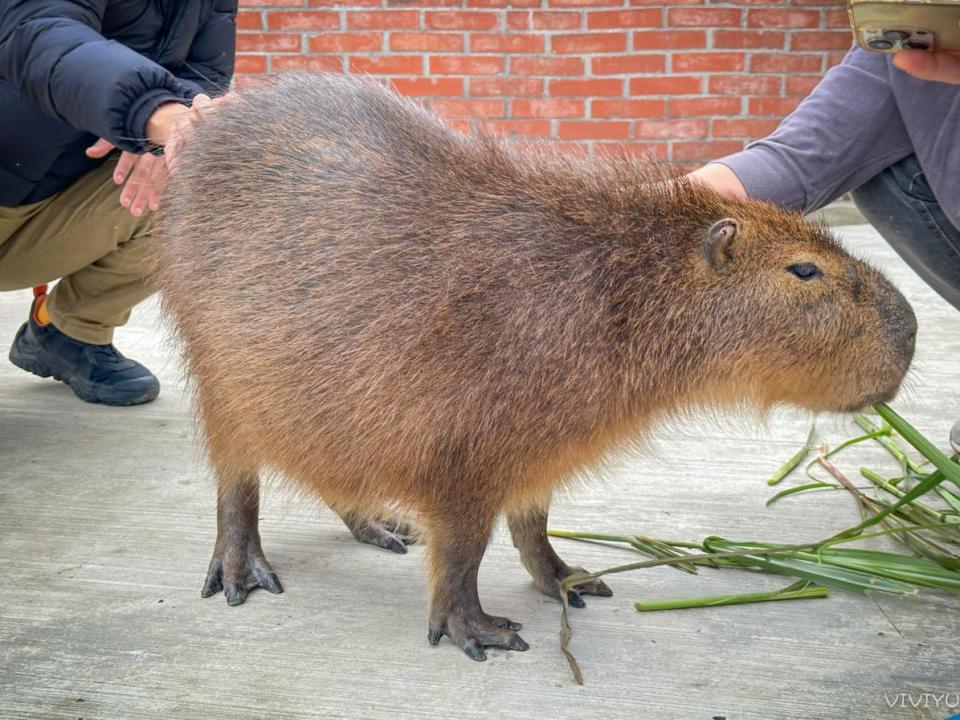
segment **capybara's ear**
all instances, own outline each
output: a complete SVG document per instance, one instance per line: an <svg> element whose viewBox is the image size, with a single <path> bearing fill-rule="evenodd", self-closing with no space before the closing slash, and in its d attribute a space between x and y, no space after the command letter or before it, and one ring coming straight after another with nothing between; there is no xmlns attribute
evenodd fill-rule
<svg viewBox="0 0 960 720"><path fill-rule="evenodd" d="M714 223L709 229L703 242L704 255L709 263L715 268L721 267L733 257L733 246L740 230L740 222L733 218L725 218Z"/></svg>

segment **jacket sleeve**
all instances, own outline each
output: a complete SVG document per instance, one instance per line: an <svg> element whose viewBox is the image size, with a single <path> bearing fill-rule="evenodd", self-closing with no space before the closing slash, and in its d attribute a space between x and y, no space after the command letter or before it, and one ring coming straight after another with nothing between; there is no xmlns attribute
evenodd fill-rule
<svg viewBox="0 0 960 720"><path fill-rule="evenodd" d="M105 138L123 150L142 152L148 149L146 138L146 121L160 104L172 101L186 102L197 92L162 67L123 45L105 38L99 32L107 0L0 0L0 75L23 97L46 113L75 127Z"/></svg>
<svg viewBox="0 0 960 720"><path fill-rule="evenodd" d="M806 212L819 208L862 184L887 167L914 152L890 85L888 58L880 53L870 53L855 46L840 64L830 69L811 94L766 138L751 143L743 151L717 160L736 174L750 197Z"/></svg>
<svg viewBox="0 0 960 720"><path fill-rule="evenodd" d="M202 92L212 97L220 96L227 92L234 73L236 37L236 18L238 7L238 0L215 0L211 15L201 27L194 39L187 59L173 72L178 78L195 86L196 92Z"/></svg>

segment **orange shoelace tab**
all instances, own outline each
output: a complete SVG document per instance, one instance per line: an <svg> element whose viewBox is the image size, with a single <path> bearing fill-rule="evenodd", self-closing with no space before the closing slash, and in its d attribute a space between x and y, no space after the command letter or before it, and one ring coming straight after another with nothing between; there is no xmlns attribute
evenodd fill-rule
<svg viewBox="0 0 960 720"><path fill-rule="evenodd" d="M47 285L44 284L33 288L34 298L32 309L32 313L34 322L42 326L47 325L50 320L46 306L47 294Z"/></svg>

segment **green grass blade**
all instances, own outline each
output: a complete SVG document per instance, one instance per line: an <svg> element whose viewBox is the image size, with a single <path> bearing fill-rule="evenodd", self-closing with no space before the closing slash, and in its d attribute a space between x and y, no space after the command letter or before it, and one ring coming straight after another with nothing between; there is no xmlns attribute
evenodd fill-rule
<svg viewBox="0 0 960 720"><path fill-rule="evenodd" d="M880 404L873 407L877 413L887 422L912 446L938 469L951 482L960 487L960 465L952 461L909 423L886 404Z"/></svg>
<svg viewBox="0 0 960 720"><path fill-rule="evenodd" d="M766 483L771 486L776 485L786 477L809 455L816 435L816 426L814 425L810 430L808 434L807 440L803 447L781 466Z"/></svg>
<svg viewBox="0 0 960 720"><path fill-rule="evenodd" d="M640 602L635 602L635 609L639 612L647 612L667 610L714 607L719 606L773 601L824 598L828 596L829 590L825 587L812 586L805 589L792 589L796 584L777 591L711 596L692 598L659 600Z"/></svg>
<svg viewBox="0 0 960 720"><path fill-rule="evenodd" d="M840 486L830 483L819 481L809 483L789 488L779 492L766 501L766 506L770 506L779 500L785 497L814 490L827 488L835 490L842 489Z"/></svg>

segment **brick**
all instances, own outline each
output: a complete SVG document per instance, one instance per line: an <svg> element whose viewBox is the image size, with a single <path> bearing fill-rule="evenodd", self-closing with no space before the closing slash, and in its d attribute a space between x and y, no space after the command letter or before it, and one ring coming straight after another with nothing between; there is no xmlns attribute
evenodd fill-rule
<svg viewBox="0 0 960 720"><path fill-rule="evenodd" d="M661 9L653 9L601 11L592 11L587 13L587 29L618 29L630 27L662 27L662 14Z"/></svg>
<svg viewBox="0 0 960 720"><path fill-rule="evenodd" d="M510 107L510 116L515 117L556 118L574 118L585 117L585 101L575 99L557 99L553 98L547 99L539 98L537 99L517 99L512 101Z"/></svg>
<svg viewBox="0 0 960 720"><path fill-rule="evenodd" d="M569 57L560 58L554 57L533 58L529 57L515 57L510 59L510 74L525 75L549 76L580 75L584 74L584 63L581 58Z"/></svg>
<svg viewBox="0 0 960 720"><path fill-rule="evenodd" d="M714 27L736 27L740 25L740 17L741 13L740 9L724 8L676 8L668 10L667 21L668 26Z"/></svg>
<svg viewBox="0 0 960 720"><path fill-rule="evenodd" d="M668 154L668 144L664 142L623 142L617 143L599 142L594 144L594 150L597 155L620 158L643 158L649 160L666 161Z"/></svg>
<svg viewBox="0 0 960 720"><path fill-rule="evenodd" d="M572 11L527 11L523 12L511 12L507 14L506 21L507 27L511 29L528 29L548 30L579 29L581 25L581 13Z"/></svg>
<svg viewBox="0 0 960 720"><path fill-rule="evenodd" d="M496 97L507 96L542 96L545 82L540 78L530 77L479 77L471 79L469 90L470 96L492 96Z"/></svg>
<svg viewBox="0 0 960 720"><path fill-rule="evenodd" d="M831 52L825 54L825 63L827 69L842 62L846 56L847 52Z"/></svg>
<svg viewBox="0 0 960 720"><path fill-rule="evenodd" d="M540 35L495 33L491 34L471 34L469 38L470 52L514 53L542 53L544 49L544 37Z"/></svg>
<svg viewBox="0 0 960 720"><path fill-rule="evenodd" d="M340 7L344 4L343 0L308 0L307 5L313 7L313 6L332 7ZM366 6L380 6L380 0L350 0L349 4L351 8ZM254 0L257 2L267 5L290 5L303 6L303 0L297 0L294 2L291 0L283 0L283 2L273 2L273 0ZM242 0L243 5L247 5L251 4L251 0Z"/></svg>
<svg viewBox="0 0 960 720"><path fill-rule="evenodd" d="M706 34L703 30L680 30L666 32L662 31L638 31L633 33L633 47L638 50L649 49L675 49L686 48L695 49L706 48L707 43Z"/></svg>
<svg viewBox="0 0 960 720"><path fill-rule="evenodd" d="M558 125L558 138L564 140L605 139L615 140L620 139L630 139L630 126L629 122L613 121L577 121L561 120Z"/></svg>
<svg viewBox="0 0 960 720"><path fill-rule="evenodd" d="M401 75L420 74L423 69L423 58L419 55L402 56L398 55L383 55L375 57L361 56L350 57L348 66L351 73L362 73L392 75Z"/></svg>
<svg viewBox="0 0 960 720"><path fill-rule="evenodd" d="M701 87L701 81L699 77L683 76L634 78L629 81L629 95L659 95L692 94L700 93Z"/></svg>
<svg viewBox="0 0 960 720"><path fill-rule="evenodd" d="M782 117L792 112L802 100L802 96L792 96L788 97L754 97L749 99L749 114L752 116L773 116Z"/></svg>
<svg viewBox="0 0 960 720"><path fill-rule="evenodd" d="M750 72L765 73L802 73L817 72L821 69L822 56L818 54L798 54L794 53L774 54L751 54L750 63Z"/></svg>
<svg viewBox="0 0 960 720"><path fill-rule="evenodd" d="M484 128L495 134L502 135L517 135L527 137L537 137L548 138L551 134L551 120L529 119L518 120L514 119L495 119L493 120L485 120L481 123Z"/></svg>
<svg viewBox="0 0 960 720"><path fill-rule="evenodd" d="M236 26L238 30L263 30L263 21L261 13L256 11L240 10L237 15L236 22Z"/></svg>
<svg viewBox="0 0 960 720"><path fill-rule="evenodd" d="M244 0L243 6L247 8L262 7L266 6L275 7L303 7L303 0Z"/></svg>
<svg viewBox="0 0 960 720"><path fill-rule="evenodd" d="M595 118L624 118L628 119L650 117L660 117L664 115L665 102L661 100L646 99L640 100L633 99L629 100L623 100L619 99L611 100L598 99L591 102L590 117Z"/></svg>
<svg viewBox="0 0 960 720"><path fill-rule="evenodd" d="M370 11L354 11L346 13L347 29L417 29L419 25L419 13L414 10L372 10Z"/></svg>
<svg viewBox="0 0 960 720"><path fill-rule="evenodd" d="M266 57L261 55L236 55L235 70L238 73L266 73Z"/></svg>
<svg viewBox="0 0 960 720"><path fill-rule="evenodd" d="M709 78L709 92L719 94L750 95L773 95L779 93L781 81L780 76L727 75L717 75Z"/></svg>
<svg viewBox="0 0 960 720"><path fill-rule="evenodd" d="M791 49L796 50L845 50L853 43L852 31L835 31L819 30L807 32L793 32L791 39Z"/></svg>
<svg viewBox="0 0 960 720"><path fill-rule="evenodd" d="M299 52L301 48L301 36L296 34L251 33L237 33L236 52Z"/></svg>
<svg viewBox="0 0 960 720"><path fill-rule="evenodd" d="M548 94L556 97L573 96L619 96L623 94L624 81L617 79L601 79L586 78L582 79L570 79L550 80L548 86Z"/></svg>
<svg viewBox="0 0 960 720"><path fill-rule="evenodd" d="M671 60L671 71L676 72L716 72L743 71L745 63L745 56L741 53L674 53Z"/></svg>
<svg viewBox="0 0 960 720"><path fill-rule="evenodd" d="M725 137L739 137L752 138L763 137L770 134L779 124L779 120L747 119L721 119L713 120L712 127L712 134L714 138Z"/></svg>
<svg viewBox="0 0 960 720"><path fill-rule="evenodd" d="M731 115L738 115L741 111L741 99L737 97L718 97L702 96L695 98L671 98L669 101L668 116L676 117Z"/></svg>
<svg viewBox="0 0 960 720"><path fill-rule="evenodd" d="M386 0L387 7L394 8L428 7L432 8L443 7L460 7L460 0ZM340 4L349 4L341 0ZM355 4L350 0L349 5ZM377 2L373 4L379 5L381 3Z"/></svg>
<svg viewBox="0 0 960 720"><path fill-rule="evenodd" d="M635 123L634 134L637 139L670 139L680 137L684 138L697 137L706 137L708 133L708 119L675 119L673 120L642 120Z"/></svg>
<svg viewBox="0 0 960 720"><path fill-rule="evenodd" d="M736 49L740 48L749 49L759 48L772 49L781 49L785 47L786 37L785 32L760 30L715 30L713 36L713 47L720 49Z"/></svg>
<svg viewBox="0 0 960 720"><path fill-rule="evenodd" d="M500 8L515 7L540 7L540 0L467 0L466 5L469 7L496 7Z"/></svg>
<svg viewBox="0 0 960 720"><path fill-rule="evenodd" d="M462 78L434 77L417 77L415 78L393 78L391 83L398 92L404 95L413 96L462 96L464 92L464 82Z"/></svg>
<svg viewBox="0 0 960 720"><path fill-rule="evenodd" d="M822 76L818 75L808 76L795 75L797 76L789 76L785 78L785 85L784 92L788 95L808 95L820 81Z"/></svg>
<svg viewBox="0 0 960 720"><path fill-rule="evenodd" d="M360 52L374 52L382 49L382 35L378 33L323 33L308 39L309 48L312 53L332 53L341 52L345 53Z"/></svg>
<svg viewBox="0 0 960 720"><path fill-rule="evenodd" d="M404 32L391 32L389 39L389 46L392 51L410 51L433 52L441 51L450 52L462 51L464 47L463 35L459 33Z"/></svg>
<svg viewBox="0 0 960 720"><path fill-rule="evenodd" d="M340 28L340 16L338 12L328 11L315 11L276 11L267 13L267 28L271 30L332 30Z"/></svg>
<svg viewBox="0 0 960 720"><path fill-rule="evenodd" d="M482 75L501 74L504 69L505 61L504 57L465 55L457 55L455 56L430 56L429 61L429 73L445 75Z"/></svg>
<svg viewBox="0 0 960 720"><path fill-rule="evenodd" d="M634 53L627 55L605 56L598 56L591 58L591 72L596 75L629 74L663 72L665 68L665 56L661 54Z"/></svg>
<svg viewBox="0 0 960 720"><path fill-rule="evenodd" d="M485 100L444 99L440 100L431 100L429 109L444 117L502 117L504 113L504 100Z"/></svg>
<svg viewBox="0 0 960 720"><path fill-rule="evenodd" d="M580 8L591 7L609 7L620 6L623 4L622 0L549 0L549 7L576 7Z"/></svg>
<svg viewBox="0 0 960 720"><path fill-rule="evenodd" d="M444 123L448 126L457 131L465 134L469 134L473 132L472 122L467 119L448 119L444 119Z"/></svg>
<svg viewBox="0 0 960 720"><path fill-rule="evenodd" d="M825 11L825 27L829 29L850 29L848 12L844 9L830 9Z"/></svg>
<svg viewBox="0 0 960 720"><path fill-rule="evenodd" d="M704 162L712 160L740 151L744 144L742 140L726 140L718 141L675 141L671 143L671 160L678 161L700 160Z"/></svg>
<svg viewBox="0 0 960 720"><path fill-rule="evenodd" d="M820 12L816 10L776 9L752 9L748 11L747 25L751 27L782 29L787 28L818 28L820 21Z"/></svg>
<svg viewBox="0 0 960 720"><path fill-rule="evenodd" d="M554 52L566 54L575 53L610 52L621 52L627 49L627 33L587 33L585 34L572 34L554 35L551 40L552 48Z"/></svg>
<svg viewBox="0 0 960 720"><path fill-rule="evenodd" d="M494 29L498 23L498 15L493 12L432 11L425 11L425 26L430 29L447 30L487 30Z"/></svg>
<svg viewBox="0 0 960 720"><path fill-rule="evenodd" d="M337 55L322 55L306 56L298 55L296 56L277 56L271 58L271 69L276 72L290 70L313 72L344 72L344 61L342 57Z"/></svg>

